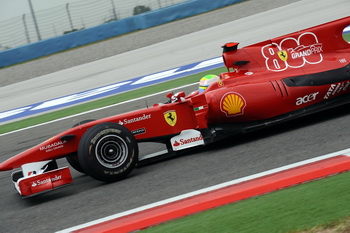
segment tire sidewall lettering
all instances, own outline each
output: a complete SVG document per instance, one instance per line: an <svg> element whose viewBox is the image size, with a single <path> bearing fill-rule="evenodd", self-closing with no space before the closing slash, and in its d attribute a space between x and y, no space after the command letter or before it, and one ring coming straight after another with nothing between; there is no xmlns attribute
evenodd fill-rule
<svg viewBox="0 0 350 233"><path fill-rule="evenodd" d="M107 128L109 129L106 129L102 131L97 134L96 135L96 136L92 138L90 142L91 144L95 145L97 140L103 136L111 133L117 135L118 135L122 132L120 130L111 128Z"/></svg>

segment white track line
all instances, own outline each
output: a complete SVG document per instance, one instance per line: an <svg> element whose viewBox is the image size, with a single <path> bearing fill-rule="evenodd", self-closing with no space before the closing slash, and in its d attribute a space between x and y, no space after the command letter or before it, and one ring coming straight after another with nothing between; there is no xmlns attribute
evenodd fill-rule
<svg viewBox="0 0 350 233"><path fill-rule="evenodd" d="M75 117L90 113L106 109L120 105L143 99L154 96L164 93L170 92L178 89L188 87L194 85L198 85L198 83L194 83L186 85L179 87L178 87L171 89L141 97L135 99L129 100L111 105L95 109L80 113L72 115L54 120L31 126L24 128L1 134L0 133L0 137L3 136L5 136L14 133L19 132L37 127L46 125L64 120Z"/></svg>
<svg viewBox="0 0 350 233"><path fill-rule="evenodd" d="M58 233L67 233L98 224L132 214L150 209L156 207L191 197L205 193L243 182L251 180L283 171L293 168L319 161L323 160L337 156L342 155L350 156L350 148L349 148L336 152L335 152L321 156L299 162L277 168L266 171L241 178L223 183L206 188L195 191L164 200L154 203L133 209L123 212L112 215L96 220L83 224L73 227L56 232Z"/></svg>

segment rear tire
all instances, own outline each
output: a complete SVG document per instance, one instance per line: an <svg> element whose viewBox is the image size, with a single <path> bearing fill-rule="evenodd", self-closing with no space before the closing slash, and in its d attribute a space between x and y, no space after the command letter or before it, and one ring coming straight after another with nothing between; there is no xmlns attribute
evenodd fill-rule
<svg viewBox="0 0 350 233"><path fill-rule="evenodd" d="M124 178L135 168L138 158L138 145L132 133L125 127L116 123L109 122L96 125L90 128L83 136L80 141L78 151L78 158L81 166L85 173L98 180L106 182L113 182Z"/></svg>

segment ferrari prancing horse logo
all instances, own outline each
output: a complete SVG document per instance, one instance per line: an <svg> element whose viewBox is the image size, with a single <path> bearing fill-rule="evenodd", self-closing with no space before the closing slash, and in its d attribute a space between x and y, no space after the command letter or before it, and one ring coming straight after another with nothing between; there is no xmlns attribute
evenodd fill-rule
<svg viewBox="0 0 350 233"><path fill-rule="evenodd" d="M288 59L288 55L286 51L284 50L280 50L282 51L278 51L278 56L282 61L286 61Z"/></svg>
<svg viewBox="0 0 350 233"><path fill-rule="evenodd" d="M171 126L175 126L175 125L177 121L177 115L175 110L171 110L169 111L168 111L164 113L162 114L164 114L164 118L167 123Z"/></svg>

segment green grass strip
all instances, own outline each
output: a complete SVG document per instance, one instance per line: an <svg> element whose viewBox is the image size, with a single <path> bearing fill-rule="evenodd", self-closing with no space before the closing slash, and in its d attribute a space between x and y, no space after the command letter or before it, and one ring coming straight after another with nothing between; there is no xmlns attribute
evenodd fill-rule
<svg viewBox="0 0 350 233"><path fill-rule="evenodd" d="M111 105L122 102L128 100L152 94L170 89L184 85L199 82L200 78L208 73L219 74L227 71L225 67L222 67L199 73L159 84L146 87L136 90L115 95L94 101L72 107L67 108L53 112L30 118L18 121L0 126L0 134L39 124L61 118L80 113L99 108Z"/></svg>
<svg viewBox="0 0 350 233"><path fill-rule="evenodd" d="M216 233L232 232L243 233L262 233L293 232L297 230L304 230L315 226L326 225L350 215L350 173L346 172L338 175L275 192L220 207L156 226L145 230L145 232L154 233L162 232L173 233L185 232L198 233L207 232Z"/></svg>

